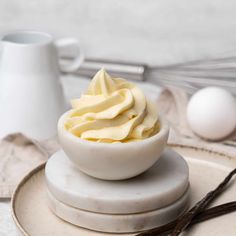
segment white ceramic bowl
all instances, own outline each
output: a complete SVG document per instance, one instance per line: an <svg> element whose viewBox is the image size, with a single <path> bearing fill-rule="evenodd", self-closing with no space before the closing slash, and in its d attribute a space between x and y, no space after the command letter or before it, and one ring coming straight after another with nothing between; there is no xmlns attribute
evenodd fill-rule
<svg viewBox="0 0 236 236"><path fill-rule="evenodd" d="M127 179L138 175L150 168L160 157L161 154L167 143L169 128L166 122L162 119L160 119L161 127L159 132L152 137L139 141L127 143L99 143L82 139L72 134L65 129L65 120L69 113L67 112L62 115L58 122L58 135L60 144L70 160L82 171L87 174L94 177L107 180L118 180Z"/></svg>

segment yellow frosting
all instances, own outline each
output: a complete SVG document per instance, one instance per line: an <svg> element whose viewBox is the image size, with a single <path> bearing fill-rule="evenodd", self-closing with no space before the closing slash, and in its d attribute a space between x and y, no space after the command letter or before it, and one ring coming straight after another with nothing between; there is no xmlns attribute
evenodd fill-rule
<svg viewBox="0 0 236 236"><path fill-rule="evenodd" d="M147 138L159 131L159 125L157 112L153 104L149 101L146 98L142 91L135 85L121 78L113 78L102 68L93 78L86 93L82 95L80 99L75 99L71 101L72 107L65 124L66 129L73 134L83 139L100 142L106 142L110 143L117 142L126 142L135 141Z"/></svg>

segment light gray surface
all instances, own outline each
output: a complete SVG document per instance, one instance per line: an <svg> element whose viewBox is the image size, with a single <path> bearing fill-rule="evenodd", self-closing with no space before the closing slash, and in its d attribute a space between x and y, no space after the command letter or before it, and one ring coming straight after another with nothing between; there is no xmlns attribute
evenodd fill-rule
<svg viewBox="0 0 236 236"><path fill-rule="evenodd" d="M0 203L0 236L16 236L18 235L16 229L15 225L14 225L12 217L11 218L10 204L9 200L1 200Z"/></svg>
<svg viewBox="0 0 236 236"><path fill-rule="evenodd" d="M79 38L87 56L100 57L104 57L145 62L152 64L166 64L189 60L208 56L212 56L223 51L230 51L236 48L236 23L235 19L236 5L236 1L214 0L216 1L204 0L184 0L180 1L174 0L152 0L148 1L142 0L99 0L53 0L49 1L45 0L40 1L36 0L27 1L23 0L0 0L0 34L10 30L21 29L36 29L46 31L53 33L56 37L75 36Z"/></svg>

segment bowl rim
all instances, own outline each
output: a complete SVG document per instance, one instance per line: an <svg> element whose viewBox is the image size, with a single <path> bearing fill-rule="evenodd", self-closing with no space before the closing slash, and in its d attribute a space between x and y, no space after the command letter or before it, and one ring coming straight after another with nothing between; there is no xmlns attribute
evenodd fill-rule
<svg viewBox="0 0 236 236"><path fill-rule="evenodd" d="M112 143L96 142L84 139L81 138L74 135L67 130L66 129L64 125L65 121L65 120L68 115L72 110L72 109L66 112L59 118L57 127L58 129L58 133L62 131L63 135L67 136L65 137L69 139L70 139L74 142L81 144L97 146L102 147L111 147L112 145L112 148L116 147L120 147L120 146L124 147L129 147L139 143L145 144L153 141L154 140L160 139L165 136L168 135L169 131L169 126L167 121L166 121L160 114L158 118L160 122L161 126L160 131L154 135L150 137L137 141L130 142L124 143L123 142L117 143ZM60 142L60 138L59 136L59 140Z"/></svg>

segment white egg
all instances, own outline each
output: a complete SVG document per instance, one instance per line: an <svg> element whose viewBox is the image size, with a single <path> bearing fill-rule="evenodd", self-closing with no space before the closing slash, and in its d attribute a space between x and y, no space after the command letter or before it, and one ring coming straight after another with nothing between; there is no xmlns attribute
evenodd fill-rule
<svg viewBox="0 0 236 236"><path fill-rule="evenodd" d="M194 133L204 138L212 140L219 140L224 138L233 132L236 126L236 99L226 90L219 87L207 87L200 90L193 95L190 100L188 104L187 111L187 119L190 126Z"/></svg>

